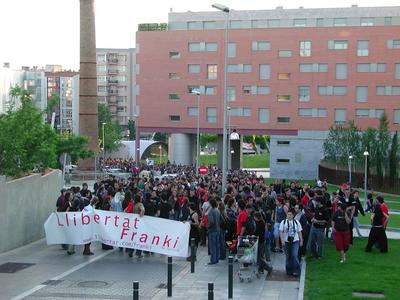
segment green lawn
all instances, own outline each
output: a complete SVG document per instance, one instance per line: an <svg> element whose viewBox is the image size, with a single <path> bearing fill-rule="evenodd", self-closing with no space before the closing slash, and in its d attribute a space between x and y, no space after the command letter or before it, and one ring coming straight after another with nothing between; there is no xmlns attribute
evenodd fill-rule
<svg viewBox="0 0 400 300"><path fill-rule="evenodd" d="M396 299L400 298L399 288L398 284L400 280L400 264L393 263L400 260L400 240L389 240L389 253L385 254L381 254L374 249L370 254L363 251L367 241L366 238L357 238L347 254L347 261L343 264L339 264L339 257L336 251L333 243L326 242L322 259L316 260L311 258L307 260L306 278L305 285L305 295L304 299L309 300L365 299L352 297L352 291L384 292L386 300Z"/></svg>
<svg viewBox="0 0 400 300"><path fill-rule="evenodd" d="M396 228L400 228L400 215L389 214L389 220L388 227ZM360 224L365 224L369 225L370 223L370 214L368 213L364 216L363 216L359 214L359 218Z"/></svg>
<svg viewBox="0 0 400 300"><path fill-rule="evenodd" d="M243 159L242 164L243 162L243 168L269 168L270 164L269 157L270 159L269 154L265 154L261 155L243 155ZM200 164L203 165L213 165L217 164L217 155L215 154L211 154L209 155L201 155L200 158Z"/></svg>

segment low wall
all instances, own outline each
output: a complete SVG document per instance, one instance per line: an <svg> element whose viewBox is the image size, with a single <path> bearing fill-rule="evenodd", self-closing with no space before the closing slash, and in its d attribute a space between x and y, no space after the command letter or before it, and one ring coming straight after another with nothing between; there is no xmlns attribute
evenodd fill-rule
<svg viewBox="0 0 400 300"><path fill-rule="evenodd" d="M44 229L43 224L51 212L55 210L55 204L61 188L62 174L60 170L55 170L43 176L36 174L10 181L5 181L5 177L0 177L0 253L16 248L37 240L44 236Z"/></svg>

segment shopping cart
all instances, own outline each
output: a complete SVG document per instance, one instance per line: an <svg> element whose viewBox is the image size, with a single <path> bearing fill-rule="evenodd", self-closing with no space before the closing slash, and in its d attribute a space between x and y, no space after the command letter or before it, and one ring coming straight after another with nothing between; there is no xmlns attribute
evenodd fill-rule
<svg viewBox="0 0 400 300"><path fill-rule="evenodd" d="M255 277L253 276L259 277L259 273L257 271L257 264L258 242L258 236L239 236L238 240L237 249L237 259L239 263L239 269L238 274L240 282L246 280L249 282Z"/></svg>

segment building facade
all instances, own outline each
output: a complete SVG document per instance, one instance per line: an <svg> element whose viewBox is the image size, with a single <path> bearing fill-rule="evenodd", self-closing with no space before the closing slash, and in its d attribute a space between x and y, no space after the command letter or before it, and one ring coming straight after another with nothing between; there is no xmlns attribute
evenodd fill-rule
<svg viewBox="0 0 400 300"><path fill-rule="evenodd" d="M168 29L164 30L164 26L148 29L144 26L137 33L137 63L141 70L137 77L137 103L140 108L139 129L143 131L162 131L174 134L195 134L197 115L200 114L200 131L221 134L223 126L224 68L225 51L227 52L227 98L229 102L231 127L236 129L239 134L271 134L271 176L278 178L313 178L317 176L318 162L323 154L322 145L330 126L353 120L359 128L376 127L383 112L387 114L392 132L400 128L400 7L376 7L372 8L352 6L347 8L300 9L283 9L251 11L230 11L229 16L228 44L225 50L225 25L227 15L221 11L169 13ZM200 111L197 106L196 96L190 92L194 89L201 91Z"/></svg>
<svg viewBox="0 0 400 300"><path fill-rule="evenodd" d="M135 49L102 49L98 48L96 51L97 57L97 88L98 102L106 104L110 109L113 120L118 121L122 128L127 129L128 121L135 118L135 112L136 94L135 90L136 84L136 79L135 75L136 71L136 60Z"/></svg>

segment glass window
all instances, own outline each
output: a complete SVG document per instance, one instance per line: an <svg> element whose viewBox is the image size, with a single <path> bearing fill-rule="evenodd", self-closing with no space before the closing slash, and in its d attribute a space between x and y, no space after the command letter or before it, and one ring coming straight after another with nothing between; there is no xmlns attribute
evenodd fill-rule
<svg viewBox="0 0 400 300"><path fill-rule="evenodd" d="M189 107L188 106L187 111L188 116L192 117L193 116L198 116L198 108L196 107Z"/></svg>
<svg viewBox="0 0 400 300"><path fill-rule="evenodd" d="M300 72L313 72L313 65L311 64L300 64L299 67Z"/></svg>
<svg viewBox="0 0 400 300"><path fill-rule="evenodd" d="M290 102L291 100L291 96L289 95L277 95L277 98L278 102Z"/></svg>
<svg viewBox="0 0 400 300"><path fill-rule="evenodd" d="M188 72L191 73L200 73L200 65L198 64L188 64Z"/></svg>
<svg viewBox="0 0 400 300"><path fill-rule="evenodd" d="M368 109L356 109L356 110L355 114L356 118L369 118L370 114L370 110Z"/></svg>
<svg viewBox="0 0 400 300"><path fill-rule="evenodd" d="M360 40L358 41L357 42L357 56L368 56L369 54L369 41L367 40Z"/></svg>
<svg viewBox="0 0 400 300"><path fill-rule="evenodd" d="M336 63L336 79L339 80L343 80L347 79L347 64L342 63L338 63L337 65Z"/></svg>
<svg viewBox="0 0 400 300"><path fill-rule="evenodd" d="M324 25L324 19L322 18L317 18L316 22L316 26L319 27L323 27Z"/></svg>
<svg viewBox="0 0 400 300"><path fill-rule="evenodd" d="M262 124L269 123L269 109L267 108L259 108L259 123L264 123Z"/></svg>
<svg viewBox="0 0 400 300"><path fill-rule="evenodd" d="M400 79L400 63L396 63L395 66L395 79Z"/></svg>
<svg viewBox="0 0 400 300"><path fill-rule="evenodd" d="M271 50L271 43L266 41L256 41L252 43L252 50L255 51L264 51Z"/></svg>
<svg viewBox="0 0 400 300"><path fill-rule="evenodd" d="M217 51L217 43L213 43L209 42L210 43L205 43L205 51L209 51L207 52L213 51Z"/></svg>
<svg viewBox="0 0 400 300"><path fill-rule="evenodd" d="M178 73L169 73L169 79L174 79L172 80L179 79L180 79L180 74Z"/></svg>
<svg viewBox="0 0 400 300"><path fill-rule="evenodd" d="M216 93L216 87L214 86L205 86L205 95L215 95Z"/></svg>
<svg viewBox="0 0 400 300"><path fill-rule="evenodd" d="M396 39L398 40L387 40L387 48L394 49L399 49L400 47L400 39Z"/></svg>
<svg viewBox="0 0 400 300"><path fill-rule="evenodd" d="M360 25L363 26L373 26L374 24L374 18L370 17L363 17L362 19L361 17Z"/></svg>
<svg viewBox="0 0 400 300"><path fill-rule="evenodd" d="M290 123L290 117L286 116L281 116L277 117L277 123Z"/></svg>
<svg viewBox="0 0 400 300"><path fill-rule="evenodd" d="M203 24L204 29L215 29L216 27L216 22L214 21L204 21Z"/></svg>
<svg viewBox="0 0 400 300"><path fill-rule="evenodd" d="M300 56L303 57L307 57L311 56L311 41L300 41Z"/></svg>
<svg viewBox="0 0 400 300"><path fill-rule="evenodd" d="M101 54L97 55L97 62L106 62L106 55L104 54Z"/></svg>
<svg viewBox="0 0 400 300"><path fill-rule="evenodd" d="M216 123L217 115L217 109L214 107L207 107L206 111L207 115L207 122L210 123Z"/></svg>
<svg viewBox="0 0 400 300"><path fill-rule="evenodd" d="M278 73L278 79L281 80L286 80L290 79L291 75L291 73Z"/></svg>
<svg viewBox="0 0 400 300"><path fill-rule="evenodd" d="M189 21L188 23L187 21L187 26L188 30L195 30L202 29L202 24L201 22Z"/></svg>
<svg viewBox="0 0 400 300"><path fill-rule="evenodd" d="M392 25L392 17L385 17L384 20L384 25Z"/></svg>
<svg viewBox="0 0 400 300"><path fill-rule="evenodd" d="M357 64L357 72L386 72L386 64L384 63L361 63Z"/></svg>
<svg viewBox="0 0 400 300"><path fill-rule="evenodd" d="M216 80L217 78L217 65L213 64L211 65L207 65L207 79L212 80Z"/></svg>
<svg viewBox="0 0 400 300"><path fill-rule="evenodd" d="M200 86L198 85L190 85L186 88L188 89L188 93L193 93L193 91L201 91Z"/></svg>
<svg viewBox="0 0 400 300"><path fill-rule="evenodd" d="M270 65L268 64L260 64L259 67L259 79L262 80L266 80L270 79Z"/></svg>
<svg viewBox="0 0 400 300"><path fill-rule="evenodd" d="M257 86L257 95L268 95L270 92L270 87L268 86Z"/></svg>
<svg viewBox="0 0 400 300"><path fill-rule="evenodd" d="M177 101L175 100L180 100L180 96L177 94L169 94L169 99L172 100Z"/></svg>
<svg viewBox="0 0 400 300"><path fill-rule="evenodd" d="M252 27L255 28L266 28L268 27L268 23L267 20L252 20Z"/></svg>
<svg viewBox="0 0 400 300"><path fill-rule="evenodd" d="M333 23L334 26L346 26L347 24L347 19L345 18L334 18Z"/></svg>
<svg viewBox="0 0 400 300"><path fill-rule="evenodd" d="M248 64L244 64L243 67L243 72L246 73L250 73L252 70L252 65Z"/></svg>
<svg viewBox="0 0 400 300"><path fill-rule="evenodd" d="M393 120L394 124L400 124L400 109L395 109L393 110L394 116Z"/></svg>
<svg viewBox="0 0 400 300"><path fill-rule="evenodd" d="M303 102L307 102L310 101L310 87L308 86L299 86L299 101Z"/></svg>
<svg viewBox="0 0 400 300"><path fill-rule="evenodd" d="M346 123L347 118L346 114L347 115L346 109L335 109L334 117L335 119L335 123L338 124L342 124Z"/></svg>
<svg viewBox="0 0 400 300"><path fill-rule="evenodd" d="M292 55L292 51L290 50L279 50L278 53L278 57L291 57Z"/></svg>
<svg viewBox="0 0 400 300"><path fill-rule="evenodd" d="M312 117L312 109L310 108L299 108L298 111L298 116L303 117Z"/></svg>
<svg viewBox="0 0 400 300"><path fill-rule="evenodd" d="M357 86L356 89L356 98L357 102L367 102L368 100L368 86Z"/></svg>
<svg viewBox="0 0 400 300"><path fill-rule="evenodd" d="M188 45L189 52L197 52L202 51L201 47L201 43L197 42L189 42Z"/></svg>
<svg viewBox="0 0 400 300"><path fill-rule="evenodd" d="M249 85L244 85L242 88L243 95L244 94L250 95L251 93L252 87Z"/></svg>
<svg viewBox="0 0 400 300"><path fill-rule="evenodd" d="M169 120L172 122L179 122L180 120L180 115L169 115Z"/></svg>
<svg viewBox="0 0 400 300"><path fill-rule="evenodd" d="M229 64L227 67L227 72L230 73L237 73L238 71L238 65L236 64Z"/></svg>
<svg viewBox="0 0 400 300"><path fill-rule="evenodd" d="M333 95L340 96L342 96L347 94L347 87L345 86L334 86L333 89Z"/></svg>
<svg viewBox="0 0 400 300"><path fill-rule="evenodd" d="M370 72L370 64L368 63L358 63L357 66L357 72Z"/></svg>
<svg viewBox="0 0 400 300"><path fill-rule="evenodd" d="M243 28L243 22L240 20L231 20L230 23L230 28L234 29L238 29Z"/></svg>
<svg viewBox="0 0 400 300"><path fill-rule="evenodd" d="M305 27L306 25L306 19L294 19L293 22L293 26L296 27Z"/></svg>
<svg viewBox="0 0 400 300"><path fill-rule="evenodd" d="M332 40L328 41L328 48L334 50L344 50L348 49L348 41L346 40Z"/></svg>
<svg viewBox="0 0 400 300"><path fill-rule="evenodd" d="M227 86L227 101L235 101L236 99L236 90L235 86Z"/></svg>
<svg viewBox="0 0 400 300"><path fill-rule="evenodd" d="M278 19L271 19L269 20L268 21L268 27L279 27L280 25L280 20Z"/></svg>
<svg viewBox="0 0 400 300"><path fill-rule="evenodd" d="M236 57L236 43L228 43L228 56L229 58L233 58Z"/></svg>

